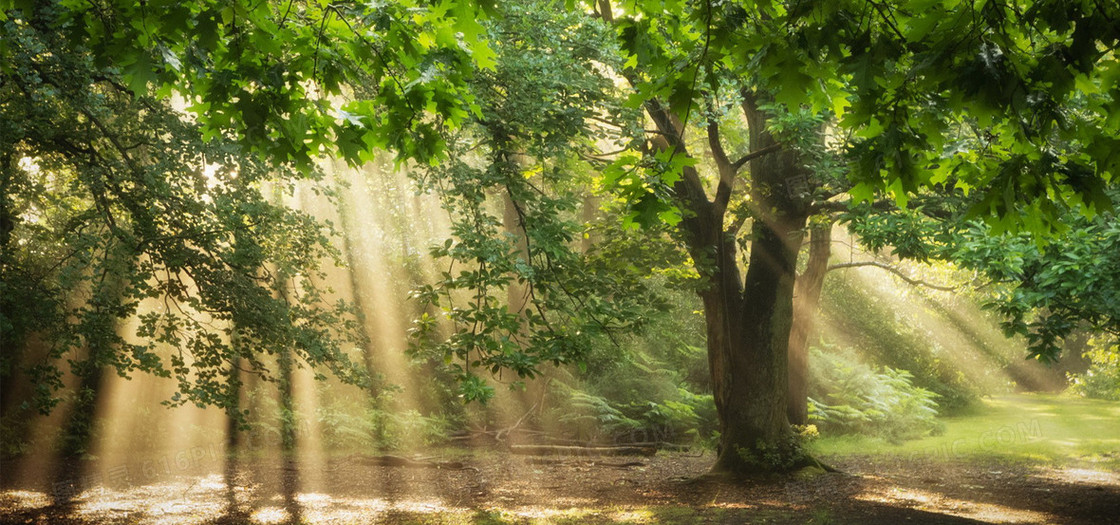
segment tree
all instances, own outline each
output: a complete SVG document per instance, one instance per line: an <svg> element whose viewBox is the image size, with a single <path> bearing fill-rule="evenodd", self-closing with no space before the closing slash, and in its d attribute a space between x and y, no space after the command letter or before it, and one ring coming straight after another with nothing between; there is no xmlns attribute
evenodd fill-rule
<svg viewBox="0 0 1120 525"><path fill-rule="evenodd" d="M910 195L926 187L965 192L987 185L973 211L1006 229L1025 224L1035 231L1049 230L1059 219L1054 200L1083 202L1090 213L1112 208L1103 188L1119 166L1110 150L1118 130L1111 116L1118 103L1111 79L1116 65L1117 7L1094 4L1077 8L1041 1L1024 6L989 3L956 8L937 2L909 2L887 6L876 2L699 4L643 2L625 3L621 15L606 2L599 2L600 15L614 19L629 57L629 77L656 130L650 155L663 163L633 202L640 212L665 214L667 203L679 207L684 240L708 285L702 292L708 326L709 355L721 424L721 452L714 470L739 473L790 468L802 463L786 422L787 355L797 250L806 218L831 195L813 180L807 149L781 134L782 116L806 109L827 115L849 163L852 197L866 201L875 188L887 188L903 207ZM721 101L728 107L740 106L749 131L749 150L737 161L724 153L719 120L707 115L707 142L719 178L711 198L684 140L688 118ZM735 240L741 221L725 221L731 196L747 186L752 221L747 271L741 279ZM951 141L957 128L972 130L975 147ZM749 159L750 169L743 183L737 174Z"/></svg>
<svg viewBox="0 0 1120 525"><path fill-rule="evenodd" d="M3 85L0 89L0 180L3 184L0 322L4 352L0 368L6 386L18 368L27 368L36 391L36 407L45 412L56 404L65 362L82 381L76 415L89 418L101 373L148 373L176 380L179 390L168 404L218 405L238 415L238 376L228 371L235 365L269 378L268 355L290 352L308 364L330 369L345 380L360 383L365 379L349 362L348 349L356 337L349 305L324 301L325 290L315 284L320 259L334 256L323 227L307 215L270 203L268 187L280 192L302 176L288 162L272 165L243 154L241 147L224 137L203 140L203 128L187 119L167 101L133 93L110 66L98 64L98 57L67 34L67 10L49 2L24 11L7 11L1 24ZM31 335L48 345L46 356L22 356L21 351ZM121 333L117 322L137 316L139 321L136 333ZM28 307L41 310L42 318L23 315ZM290 286L289 293L276 294L276 286ZM76 443L69 452L80 452L85 443Z"/></svg>
<svg viewBox="0 0 1120 525"><path fill-rule="evenodd" d="M416 321L412 335L415 352L432 352L455 368L465 400L486 401L494 392L482 377L507 371L522 379L535 377L544 363L580 362L595 343L627 324L637 324L643 291L632 282L623 282L618 273L594 271L595 257L581 251L583 227L577 220L592 173L586 158L595 152L595 140L606 140L609 132L593 125L596 119L612 121L620 111L611 80L601 69L617 60L607 28L580 13L559 11L554 3L546 1L503 6L487 26L497 58L494 69L479 71L469 84L481 111L448 135L448 160L426 167L420 177L424 187L438 193L451 218L453 238L432 250L432 256L449 261L440 281L420 287L414 294L426 310Z"/></svg>

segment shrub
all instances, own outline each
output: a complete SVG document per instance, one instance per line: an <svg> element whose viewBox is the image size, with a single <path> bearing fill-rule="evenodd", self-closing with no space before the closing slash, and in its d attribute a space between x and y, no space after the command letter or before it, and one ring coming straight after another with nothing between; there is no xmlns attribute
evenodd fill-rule
<svg viewBox="0 0 1120 525"><path fill-rule="evenodd" d="M938 406L935 393L913 385L913 377L909 372L886 367L876 369L847 357L812 348L810 358L810 384L809 417L825 433L857 433L881 437L893 442L916 438L940 431L943 425L936 419Z"/></svg>
<svg viewBox="0 0 1120 525"><path fill-rule="evenodd" d="M1092 364L1084 374L1071 374L1071 391L1084 397L1116 401L1120 401L1120 341L1106 342L1098 340L1091 342L1091 350L1085 352Z"/></svg>
<svg viewBox="0 0 1120 525"><path fill-rule="evenodd" d="M642 401L612 401L607 397L593 393L594 385L574 387L559 381L554 381L553 395L558 399L552 416L574 437L583 440L603 442L667 442L703 444L707 442L717 426L713 399L710 394L696 394L680 387L665 397Z"/></svg>

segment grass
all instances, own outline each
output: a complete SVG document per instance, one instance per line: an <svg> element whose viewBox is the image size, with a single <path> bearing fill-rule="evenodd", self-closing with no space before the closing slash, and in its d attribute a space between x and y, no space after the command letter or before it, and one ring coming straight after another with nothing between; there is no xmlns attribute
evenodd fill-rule
<svg viewBox="0 0 1120 525"><path fill-rule="evenodd" d="M883 455L917 458L952 460L980 456L1056 464L1088 462L1101 469L1120 470L1120 403L1085 399L1062 395L1030 394L1016 394L983 399L980 406L954 416L942 418L946 428L943 433L895 445L874 437L852 435L819 438L810 447L813 453L820 456Z"/></svg>

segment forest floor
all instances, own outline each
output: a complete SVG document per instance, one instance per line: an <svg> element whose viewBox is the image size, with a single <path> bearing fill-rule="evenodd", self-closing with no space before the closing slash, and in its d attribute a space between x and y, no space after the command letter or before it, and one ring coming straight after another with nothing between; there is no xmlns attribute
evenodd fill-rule
<svg viewBox="0 0 1120 525"><path fill-rule="evenodd" d="M531 457L511 455L500 450L474 451L441 450L421 463L390 466L373 456L351 455L288 463L267 457L240 460L235 464L198 462L169 476L144 478L152 469L131 468L115 479L111 471L90 477L67 504L57 504L60 483L19 484L5 478L0 493L0 522L86 524L148 523L171 524L294 523L482 524L691 523L1056 523L1083 524L1116 523L1120 512L1120 436L1116 405L1087 405L1070 416L1056 415L1047 399L1008 400L1007 421L1001 419L999 398L984 414L982 427L973 426L975 415L949 421L945 434L898 445L876 445L874 441L822 440L813 449L840 472L806 471L793 475L731 483L702 478L714 456L660 453L653 457ZM1076 417L1083 427L1058 427L1059 417ZM54 478L79 479L79 473L62 470ZM226 478L234 479L234 490L227 489Z"/></svg>

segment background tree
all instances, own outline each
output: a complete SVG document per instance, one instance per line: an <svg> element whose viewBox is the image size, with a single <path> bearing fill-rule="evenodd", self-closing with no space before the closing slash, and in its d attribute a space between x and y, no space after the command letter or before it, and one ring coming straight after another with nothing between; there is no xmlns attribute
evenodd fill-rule
<svg viewBox="0 0 1120 525"><path fill-rule="evenodd" d="M9 11L0 26L3 43L3 84L0 95L4 233L1 271L4 385L19 366L28 367L41 411L55 405L66 361L84 384L77 397L85 400L105 369L124 376L142 371L177 380L178 392L167 402L216 405L237 412L237 376L227 373L233 362L267 378L270 372L263 356L286 352L356 383L365 379L349 362L347 347L355 336L347 304L330 304L314 281L320 259L334 256L323 227L307 215L270 203L263 193L270 187L282 191L298 177L288 164L270 165L242 154L240 146L220 136L204 141L202 129L164 101L131 93L111 67L103 65L63 29L67 11L51 3L26 11ZM45 355L20 355L31 337L47 346ZM125 333L116 325L136 315L140 319L136 333ZM24 303L44 309L42 318L27 317ZM288 294L274 294L276 282L292 287Z"/></svg>
<svg viewBox="0 0 1120 525"><path fill-rule="evenodd" d="M610 332L639 321L643 292L635 282L621 283L618 272L592 272L593 260L581 251L585 226L578 221L592 173L585 157L595 152L596 141L609 140L611 131L594 125L597 120L613 121L612 115L620 112L612 81L602 69L616 58L610 36L603 26L579 13L563 11L548 1L503 6L488 27L496 57L495 68L479 72L470 84L481 112L447 138L449 158L426 169L420 179L425 187L439 194L450 217L454 239L434 248L432 254L449 262L442 281L422 287L414 294L428 310L417 321L413 335L416 351L431 352L453 362L467 400L485 400L494 394L481 376L509 371L521 378L536 376L541 364L579 361Z"/></svg>

